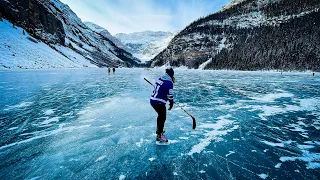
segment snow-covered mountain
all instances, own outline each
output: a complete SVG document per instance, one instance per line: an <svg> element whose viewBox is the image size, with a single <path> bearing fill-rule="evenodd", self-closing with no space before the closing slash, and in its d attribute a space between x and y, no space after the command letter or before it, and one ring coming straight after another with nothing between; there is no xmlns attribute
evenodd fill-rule
<svg viewBox="0 0 320 180"><path fill-rule="evenodd" d="M102 27L98 25L91 22L84 22L86 26L90 28L92 30L102 35L112 41L116 46L129 52L130 52L130 49L129 49L116 38L109 33L109 31Z"/></svg>
<svg viewBox="0 0 320 180"><path fill-rule="evenodd" d="M131 66L138 65L139 60L131 55L130 53L120 47L111 39L107 36L105 31L101 31L93 30L83 23L69 7L58 0L30 0L26 3L20 0L0 0L0 16L8 20L16 26L23 28L29 35L37 39L38 42L43 42L53 50L59 53L70 61L74 60L76 55L78 60L91 62L93 64L100 67L111 66ZM30 47L26 47L18 50L27 55ZM3 52L8 52L10 51L6 45L1 49L7 49ZM23 63L18 66L33 68ZM33 56L26 56L25 59L33 59ZM4 31L0 31L1 36L5 36ZM13 57L11 61L15 61L16 57ZM29 45L29 43L24 43L25 45ZM2 25L7 27L7 24ZM47 61L50 65L50 60Z"/></svg>
<svg viewBox="0 0 320 180"><path fill-rule="evenodd" d="M35 69L46 68L44 69L53 68L70 68L93 67L98 67L92 64L85 58L79 54L68 48L61 46L55 46L60 48L58 52L51 47L43 42L34 38L28 33L23 29L15 26L6 20L2 19L0 22L0 40L0 69L11 68L22 68ZM60 53L60 51L64 53Z"/></svg>
<svg viewBox="0 0 320 180"><path fill-rule="evenodd" d="M320 31L320 1L310 0L233 0L219 12L200 19L192 23L179 33L170 43L167 48L154 58L151 66L161 66L168 63L172 66L186 66L190 68L219 69L235 69L246 70L269 69L300 70L320 70L320 37L318 32Z"/></svg>
<svg viewBox="0 0 320 180"><path fill-rule="evenodd" d="M153 58L164 49L165 49L171 40L174 36L174 33L168 32L156 31L158 32L149 31L145 31L143 32L137 32L128 34L120 33L115 35L116 38L120 40L123 44L125 44L133 55L138 58L143 62L151 60Z"/></svg>
<svg viewBox="0 0 320 180"><path fill-rule="evenodd" d="M243 2L244 1L246 0L231 0L227 5L222 8L222 10L225 10L230 8L238 4Z"/></svg>

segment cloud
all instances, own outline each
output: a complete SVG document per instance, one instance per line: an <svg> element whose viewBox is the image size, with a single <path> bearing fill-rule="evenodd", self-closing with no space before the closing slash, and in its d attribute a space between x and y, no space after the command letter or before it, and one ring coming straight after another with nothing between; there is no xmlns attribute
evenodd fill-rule
<svg viewBox="0 0 320 180"><path fill-rule="evenodd" d="M80 0L62 0L62 2L68 4L73 11L84 21L88 21L93 22L107 29L111 34L122 33L129 33L149 30L156 31L171 31L171 32L182 29L193 21L202 16L204 16L219 10L223 5L227 4L229 0L205 0L126 0Z"/></svg>

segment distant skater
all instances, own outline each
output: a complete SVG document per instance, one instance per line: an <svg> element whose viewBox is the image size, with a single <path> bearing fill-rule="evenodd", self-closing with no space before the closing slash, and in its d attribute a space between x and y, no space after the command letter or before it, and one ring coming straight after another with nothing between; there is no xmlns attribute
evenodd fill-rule
<svg viewBox="0 0 320 180"><path fill-rule="evenodd" d="M110 75L111 70L109 66L108 68L108 72Z"/></svg>
<svg viewBox="0 0 320 180"><path fill-rule="evenodd" d="M113 67L112 71L113 69L113 73L115 73L115 68Z"/></svg>
<svg viewBox="0 0 320 180"><path fill-rule="evenodd" d="M313 72L313 76L315 76L315 72Z"/></svg>
<svg viewBox="0 0 320 180"><path fill-rule="evenodd" d="M173 98L173 84L175 81L173 68L168 68L170 69L166 69L166 73L161 77L157 80L153 93L150 98L150 103L151 105L157 113L158 115L157 120L157 124L156 135L157 133L156 141L157 143L161 143L166 144L168 141L164 135L164 126L166 119L166 102L169 101L170 105L169 110L173 109L172 108L174 103Z"/></svg>

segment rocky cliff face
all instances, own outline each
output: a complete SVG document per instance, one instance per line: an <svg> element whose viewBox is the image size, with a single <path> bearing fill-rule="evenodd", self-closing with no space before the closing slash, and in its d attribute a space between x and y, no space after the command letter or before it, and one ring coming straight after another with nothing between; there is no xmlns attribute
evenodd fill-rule
<svg viewBox="0 0 320 180"><path fill-rule="evenodd" d="M129 48L120 42L120 40L119 40L115 37L110 34L109 31L102 27L98 25L91 22L84 22L85 25L95 32L96 32L111 40L116 46L126 51L131 53Z"/></svg>
<svg viewBox="0 0 320 180"><path fill-rule="evenodd" d="M160 66L166 64L173 66L186 66L190 68L251 70L266 69L301 70L320 70L320 14L319 10L320 6L320 1L316 0L237 0L224 7L221 11L195 21L178 34L171 42L167 48L154 58L151 66Z"/></svg>
<svg viewBox="0 0 320 180"><path fill-rule="evenodd" d="M27 31L33 34L37 37L49 43L57 43L64 44L66 35L64 30L63 23L58 18L55 14L60 10L54 6L50 6L54 9L49 10L57 12L55 13L49 13L47 7L43 5L44 1L30 0L0 0L0 12L4 17L10 21L15 23L20 26L24 27Z"/></svg>
<svg viewBox="0 0 320 180"><path fill-rule="evenodd" d="M30 34L36 38L44 42L57 51L69 58L68 50L67 52L64 48L68 48L81 55L92 63L101 67L108 66L133 66L138 65L139 61L138 59L133 57L130 53L117 46L114 42L99 32L94 31L85 25L69 7L58 0L0 0L0 12L2 16L17 25L25 29Z"/></svg>

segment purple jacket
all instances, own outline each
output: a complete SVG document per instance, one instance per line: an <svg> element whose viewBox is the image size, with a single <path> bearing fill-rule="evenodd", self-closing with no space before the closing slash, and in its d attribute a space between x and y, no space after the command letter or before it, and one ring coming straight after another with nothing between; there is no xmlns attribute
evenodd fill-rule
<svg viewBox="0 0 320 180"><path fill-rule="evenodd" d="M163 76L158 79L155 85L155 89L154 89L153 93L150 98L150 103L153 104L166 104L166 102L168 99L170 103L173 103L173 83L171 78L168 74L164 74Z"/></svg>

